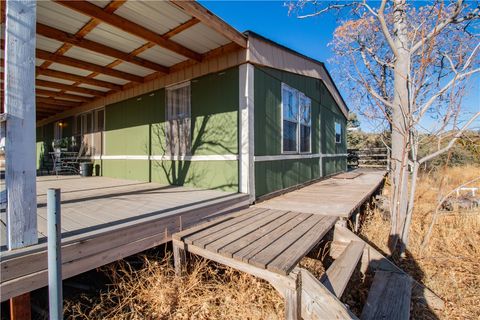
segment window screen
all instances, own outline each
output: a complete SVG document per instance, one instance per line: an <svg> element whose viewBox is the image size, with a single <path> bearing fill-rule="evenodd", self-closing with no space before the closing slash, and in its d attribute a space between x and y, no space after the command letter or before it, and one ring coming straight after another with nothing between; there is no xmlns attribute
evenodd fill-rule
<svg viewBox="0 0 480 320"><path fill-rule="evenodd" d="M337 143L341 143L342 139L342 127L340 123L336 122L335 123L335 142Z"/></svg>
<svg viewBox="0 0 480 320"><path fill-rule="evenodd" d="M292 152L297 151L297 141L298 119L298 98L296 92L290 88L284 85L282 92L283 122L283 152Z"/></svg>
<svg viewBox="0 0 480 320"><path fill-rule="evenodd" d="M190 153L190 133L191 129L190 126L191 122L190 117L191 108L190 85L189 83L182 85L167 89L166 100L166 147L170 155L185 155Z"/></svg>
<svg viewBox="0 0 480 320"><path fill-rule="evenodd" d="M304 95L300 95L300 152L311 152L311 100Z"/></svg>

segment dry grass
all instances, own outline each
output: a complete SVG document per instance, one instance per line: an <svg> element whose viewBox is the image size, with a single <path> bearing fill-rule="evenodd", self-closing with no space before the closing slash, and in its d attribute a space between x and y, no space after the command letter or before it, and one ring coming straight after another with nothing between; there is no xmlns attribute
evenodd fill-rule
<svg viewBox="0 0 480 320"><path fill-rule="evenodd" d="M278 319L283 318L283 301L273 288L267 283L252 276L202 260L196 260L188 274L182 278L175 277L170 257L161 258L149 257L143 257L143 266L137 270L133 270L130 265L124 262L110 265L106 271L111 280L112 284L107 291L94 298L85 295L67 302L65 308L68 319Z"/></svg>
<svg viewBox="0 0 480 320"><path fill-rule="evenodd" d="M444 172L433 174L424 174L419 180L416 201L416 206L413 217L408 258L404 261L399 262L403 269L422 282L446 301L446 310L440 311L426 310L417 304L414 308L413 319L480 319L480 214L479 210L468 212L452 212L440 215L434 227L431 238L425 250L421 253L421 243L432 218L440 194L444 194L461 184L480 175L480 168L470 166L469 167L449 168ZM370 214L364 224L361 232L364 238L368 239L381 249L387 252L387 244L389 229L389 222L382 220L379 214ZM443 191L438 190L444 177Z"/></svg>
<svg viewBox="0 0 480 320"><path fill-rule="evenodd" d="M175 277L170 258L144 257L142 267L134 269L127 263L122 262L110 265L106 271L112 283L108 290L94 297L86 295L66 302L66 313L70 319L278 319L283 318L283 301L272 286L264 281L240 272L201 260L195 260L187 276L180 278ZM430 174L422 176L418 188L416 205L412 226L410 251L406 260L397 261L406 271L430 288L446 301L446 309L442 311L427 310L419 304L413 304L412 319L480 319L480 313L480 216L479 212L467 214L456 212L441 216L436 224L428 248L420 255L420 244L427 229L438 200L441 179L445 175L443 193L479 175L479 168L475 167L450 168L443 174ZM367 215L361 231L362 236L386 253L389 223L373 210ZM358 314L368 294L368 285L372 277L363 277L358 271L342 299ZM324 266L328 264L328 253L321 249L314 255L318 259L304 258L300 264L319 278L324 271Z"/></svg>

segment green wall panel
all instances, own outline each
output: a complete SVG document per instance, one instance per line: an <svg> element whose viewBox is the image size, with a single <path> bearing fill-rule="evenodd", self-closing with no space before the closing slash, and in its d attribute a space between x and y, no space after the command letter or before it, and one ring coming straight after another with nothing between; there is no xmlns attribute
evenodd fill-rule
<svg viewBox="0 0 480 320"><path fill-rule="evenodd" d="M192 155L215 155L238 154L238 68L233 68L222 72L208 75L191 81L191 109ZM165 155L165 90L162 89L110 105L106 107L105 153L107 156L136 155ZM138 160L103 160L102 165L102 175L120 178L141 180L180 185L188 185L205 188L218 188L224 190L238 190L238 161L158 161Z"/></svg>
<svg viewBox="0 0 480 320"><path fill-rule="evenodd" d="M340 122L346 128L346 119L321 80L270 68L257 66L254 73L255 129L255 156L282 155L281 126L281 86L282 82L302 92L312 100L312 153L324 153L329 154L346 153L345 132L341 143L335 143L335 121ZM256 195L258 196L306 182L320 177L319 157L310 159L268 161L255 163L255 173ZM345 170L344 160L328 160L324 158L323 175Z"/></svg>
<svg viewBox="0 0 480 320"><path fill-rule="evenodd" d="M236 154L238 154L238 120L239 98L239 76L238 67L221 72L208 75L191 81L192 150L193 155Z"/></svg>
<svg viewBox="0 0 480 320"><path fill-rule="evenodd" d="M238 191L238 161L159 161L151 161L151 166L152 181L164 184L180 185L184 185L202 188L214 189L218 189L226 191Z"/></svg>

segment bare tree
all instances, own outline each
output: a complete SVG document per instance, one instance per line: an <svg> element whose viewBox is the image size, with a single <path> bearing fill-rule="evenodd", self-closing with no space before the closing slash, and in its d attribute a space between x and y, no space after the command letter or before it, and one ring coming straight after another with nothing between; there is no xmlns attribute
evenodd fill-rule
<svg viewBox="0 0 480 320"><path fill-rule="evenodd" d="M403 244L402 250L408 245L409 231L414 204L417 176L420 165L449 150L480 115L479 111L468 114L462 111L460 102L471 75L480 71L479 54L480 48L479 37L475 32L480 16L479 3L459 1L432 1L419 5L413 1L395 0L376 2L359 1L341 2L311 1L288 2L289 9L303 19L334 11L342 12L344 19L336 30L332 44L335 53L342 66L341 71L345 83L368 114L388 120L391 132L391 217L390 248L394 251L400 239ZM417 152L425 137L441 137L442 142L434 152L420 158Z"/></svg>

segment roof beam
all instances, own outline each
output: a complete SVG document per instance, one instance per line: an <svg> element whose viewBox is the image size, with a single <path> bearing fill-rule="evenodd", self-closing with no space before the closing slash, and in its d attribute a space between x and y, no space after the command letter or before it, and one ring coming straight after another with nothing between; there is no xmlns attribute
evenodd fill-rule
<svg viewBox="0 0 480 320"><path fill-rule="evenodd" d="M167 32L163 34L163 38L164 37L168 39L174 36L191 27L201 22L198 19L194 17Z"/></svg>
<svg viewBox="0 0 480 320"><path fill-rule="evenodd" d="M40 49L36 49L36 54L37 58L48 61L75 67L80 69L92 71L98 73L107 75L125 80L139 83L143 83L143 78L139 76L125 72L109 68L99 65L95 64L85 61L53 53Z"/></svg>
<svg viewBox="0 0 480 320"><path fill-rule="evenodd" d="M57 82L44 80L36 79L36 85L39 86L53 88L59 89L72 92L76 92L95 96L100 96L104 97L108 94L105 92L92 89L74 86Z"/></svg>
<svg viewBox="0 0 480 320"><path fill-rule="evenodd" d="M61 112L67 109L67 108L59 106L51 105L37 102L36 104L37 110L43 111L56 112L54 113Z"/></svg>
<svg viewBox="0 0 480 320"><path fill-rule="evenodd" d="M99 20L94 19L90 19L80 30L75 33L76 38L83 38L97 26L101 23ZM112 13L124 4L127 0L113 0L102 9L107 12ZM73 46L68 43L64 43L61 47L55 51L55 54L62 55L66 53ZM47 68L53 63L49 61L44 61L40 67Z"/></svg>
<svg viewBox="0 0 480 320"><path fill-rule="evenodd" d="M130 54L87 39L78 38L74 35L40 23L37 23L37 33L48 38L63 42L105 55L128 62L153 70L167 74L169 72L169 68L161 65L135 56Z"/></svg>
<svg viewBox="0 0 480 320"><path fill-rule="evenodd" d="M39 95L45 96L52 97L64 98L70 100L82 102L88 102L93 100L93 98L72 94L65 93L60 91L55 91L37 88L36 89L36 94Z"/></svg>
<svg viewBox="0 0 480 320"><path fill-rule="evenodd" d="M55 0L57 2L71 9L111 25L133 35L153 43L188 58L200 61L202 60L202 55L162 36L138 24L117 15L108 13L104 11L100 7L85 1L77 1Z"/></svg>
<svg viewBox="0 0 480 320"><path fill-rule="evenodd" d="M237 44L243 48L247 48L247 40L245 36L236 30L231 26L222 20L214 14L195 1L175 0L169 0L174 4L188 14L198 19L203 23L217 32L223 35L228 39Z"/></svg>
<svg viewBox="0 0 480 320"><path fill-rule="evenodd" d="M107 88L116 91L122 91L122 86L109 82L77 75L65 72L49 69L44 69L37 67L36 69L37 75L41 75L58 78L92 85Z"/></svg>
<svg viewBox="0 0 480 320"><path fill-rule="evenodd" d="M81 105L82 104L81 102L77 102L52 98L37 97L36 100L37 102L46 104L51 105L57 106L72 107L76 107Z"/></svg>

